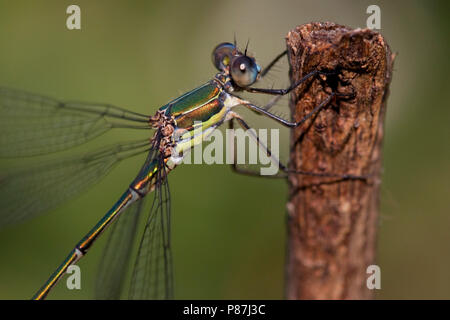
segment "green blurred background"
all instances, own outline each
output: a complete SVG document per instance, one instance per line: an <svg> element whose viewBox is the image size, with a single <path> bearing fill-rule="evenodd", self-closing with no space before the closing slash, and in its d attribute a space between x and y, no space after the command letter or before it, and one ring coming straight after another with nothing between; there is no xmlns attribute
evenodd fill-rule
<svg viewBox="0 0 450 320"><path fill-rule="evenodd" d="M232 41L234 32L242 46L250 38L250 48L262 66L285 48L284 36L298 24L328 20L354 27L365 27L367 5L378 4L381 8L381 31L397 56L388 107L384 148L384 167L377 261L382 270L382 289L377 292L377 298L450 298L450 176L449 33L448 6L447 2L387 1L141 1L80 0L24 1L0 0L0 85L17 88L65 99L110 103L149 115L169 100L209 79L215 72L210 60L211 49L219 42ZM284 275L286 182L239 176L223 165L179 167L170 177L173 206L173 247L175 266L176 298L235 299L283 299L283 279ZM38 289L73 246L117 199L136 173L145 157L137 157L123 163L98 184L79 197L40 217L0 231L0 299L28 299ZM82 290L69 291L61 282L50 295L50 299L92 299L96 269L107 237L103 237L80 263L82 274ZM82 10L82 31L70 31L65 28L66 8L75 2ZM117 130L89 144L88 149L131 137ZM276 128L272 121L245 114L256 127ZM277 85L287 85L287 70L281 67L274 80ZM288 133L283 128L283 136L288 147ZM287 105L280 108L287 115Z"/></svg>

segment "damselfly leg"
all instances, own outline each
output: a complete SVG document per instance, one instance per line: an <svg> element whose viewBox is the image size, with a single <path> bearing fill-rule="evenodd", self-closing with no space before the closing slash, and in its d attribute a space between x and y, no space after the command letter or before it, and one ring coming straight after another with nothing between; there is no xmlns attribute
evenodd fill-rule
<svg viewBox="0 0 450 320"><path fill-rule="evenodd" d="M273 68L278 61L287 54L287 50L285 50L274 58L261 72L260 75L260 77L263 77L267 75L269 71Z"/></svg>
<svg viewBox="0 0 450 320"><path fill-rule="evenodd" d="M271 89L247 87L243 90L254 93L269 94L277 96L277 97L264 106L261 107L238 97L242 105L260 114L270 118L283 125L290 128L295 128L300 126L313 116L318 114L323 109L328 106L333 99L340 98L352 98L356 94L353 92L349 94L332 91L325 99L310 112L298 121L290 121L283 118L270 112L270 108L277 102L280 97L285 95L308 80L322 74L325 75L335 74L335 72L323 72L318 70L314 70L303 77L285 89ZM274 178L278 177L283 178L287 173L291 173L321 177L328 177L339 178L345 180L365 180L370 176L364 175L341 174L331 173L311 172L288 169L286 165L282 164L278 158L274 157L268 146L266 146L259 140L258 136L254 135L250 127L240 116L235 113L236 116L231 120L229 125L230 129L234 129L233 120L236 120L244 130L249 130L250 135L265 152L270 159L275 163L284 174L270 175L264 176ZM236 161L236 152L234 152L235 158L231 168L236 172L242 174L256 176L261 176L259 172L239 167ZM261 76L266 75L270 70L288 51L285 51L280 54L261 72Z"/></svg>
<svg viewBox="0 0 450 320"><path fill-rule="evenodd" d="M370 177L367 175L362 175L342 174L319 172L312 172L297 170L293 170L289 169L286 165L282 164L280 160L273 155L269 147L262 143L259 138L252 129L239 115L235 114L235 116L230 120L229 127L230 129L234 129L233 119L236 120L243 129L250 133L250 136L264 151L274 164L276 164L283 174L269 175L262 175L258 172L249 169L241 168L237 166L236 152L233 152L234 156L234 160L231 165L233 170L238 173L246 175L265 177L274 178L285 178L287 174L291 173L318 177L335 178L342 180L362 180L364 181Z"/></svg>

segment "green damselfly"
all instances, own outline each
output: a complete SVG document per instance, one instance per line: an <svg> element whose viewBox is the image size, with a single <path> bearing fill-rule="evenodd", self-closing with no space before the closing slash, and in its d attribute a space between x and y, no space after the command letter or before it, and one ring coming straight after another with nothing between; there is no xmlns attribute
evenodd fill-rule
<svg viewBox="0 0 450 320"><path fill-rule="evenodd" d="M232 128L235 120L243 129L251 129L235 110L236 106L243 106L268 117L288 127L295 128L326 106L339 94L334 92L298 122L289 121L270 112L271 104L260 107L238 96L239 92L261 93L283 96L309 79L313 80L318 75L326 75L333 72L314 71L306 75L286 89L268 89L251 87L263 76L288 52L282 52L263 71L253 58L238 49L235 43L222 43L215 48L212 55L214 65L219 71L213 79L161 107L153 116L136 113L110 105L73 102L63 102L44 96L6 88L0 88L0 108L1 116L0 157L27 157L57 152L82 144L114 128L155 130L151 138L139 141L118 143L81 156L51 162L0 175L0 191L3 197L1 204L0 226L8 225L45 212L76 195L106 175L111 168L122 160L145 152L149 153L146 160L136 177L109 211L78 243L38 292L34 295L32 299L44 299L52 288L68 269L87 253L89 249L102 232L118 218L106 247L99 276L104 289L99 290L98 298L119 298L130 252L136 236L137 225L142 209L143 198L153 190L153 203L145 225L133 271L129 296L137 299L173 297L172 261L170 249L170 194L167 176L194 146L200 144L209 133L227 120ZM272 155L270 150L255 135L254 138L284 173L291 172ZM294 173L321 176L336 176L356 180L359 176L301 172ZM250 173L237 166L233 164L234 171ZM202 127L202 135L195 135L197 126Z"/></svg>

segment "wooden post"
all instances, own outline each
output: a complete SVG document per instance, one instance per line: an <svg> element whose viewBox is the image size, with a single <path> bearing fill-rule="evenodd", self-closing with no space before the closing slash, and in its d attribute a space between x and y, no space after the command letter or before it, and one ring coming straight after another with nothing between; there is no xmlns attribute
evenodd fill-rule
<svg viewBox="0 0 450 320"><path fill-rule="evenodd" d="M325 99L332 91L349 94L354 93L354 97L336 98L323 110L293 131L291 145L290 169L317 172L360 175L373 174L367 182L293 174L289 175L290 197L288 205L289 220L288 225L287 290L286 295L288 299L371 299L374 291L368 289L366 283L369 276L366 272L368 266L375 263L377 225L378 221L382 140L385 110L394 57L383 37L377 32L367 29L353 29L327 22L302 25L287 34L287 42L291 79L293 83L312 70L337 71L336 75L318 76L296 89L291 96L291 110L294 119L299 120Z"/></svg>

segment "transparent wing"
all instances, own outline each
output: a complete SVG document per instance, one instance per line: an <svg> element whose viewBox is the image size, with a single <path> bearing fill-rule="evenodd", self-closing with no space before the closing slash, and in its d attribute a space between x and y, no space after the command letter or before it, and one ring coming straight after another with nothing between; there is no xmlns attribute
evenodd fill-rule
<svg viewBox="0 0 450 320"><path fill-rule="evenodd" d="M155 189L153 193L153 202L140 244L133 272L130 290L130 299L173 299L173 281L172 258L170 247L170 192L168 182L166 178L167 173L164 161L161 159L156 181Z"/></svg>
<svg viewBox="0 0 450 320"><path fill-rule="evenodd" d="M38 155L64 150L86 142L114 128L150 129L147 116L132 112L107 104L97 104L77 102L62 102L55 99L18 90L0 87L0 157L18 157Z"/></svg>
<svg viewBox="0 0 450 320"><path fill-rule="evenodd" d="M119 143L105 147L80 157L57 160L24 169L8 171L7 173L0 173L0 227L17 222L44 212L77 195L100 180L118 163L122 160L150 150L149 139L139 141Z"/></svg>
<svg viewBox="0 0 450 320"><path fill-rule="evenodd" d="M109 236L108 241L104 250L98 273L96 280L95 293L95 298L103 300L116 300L120 299L124 281L126 277L133 246L135 242L139 219L147 197L136 202L128 209L119 216L118 221L115 222Z"/></svg>

